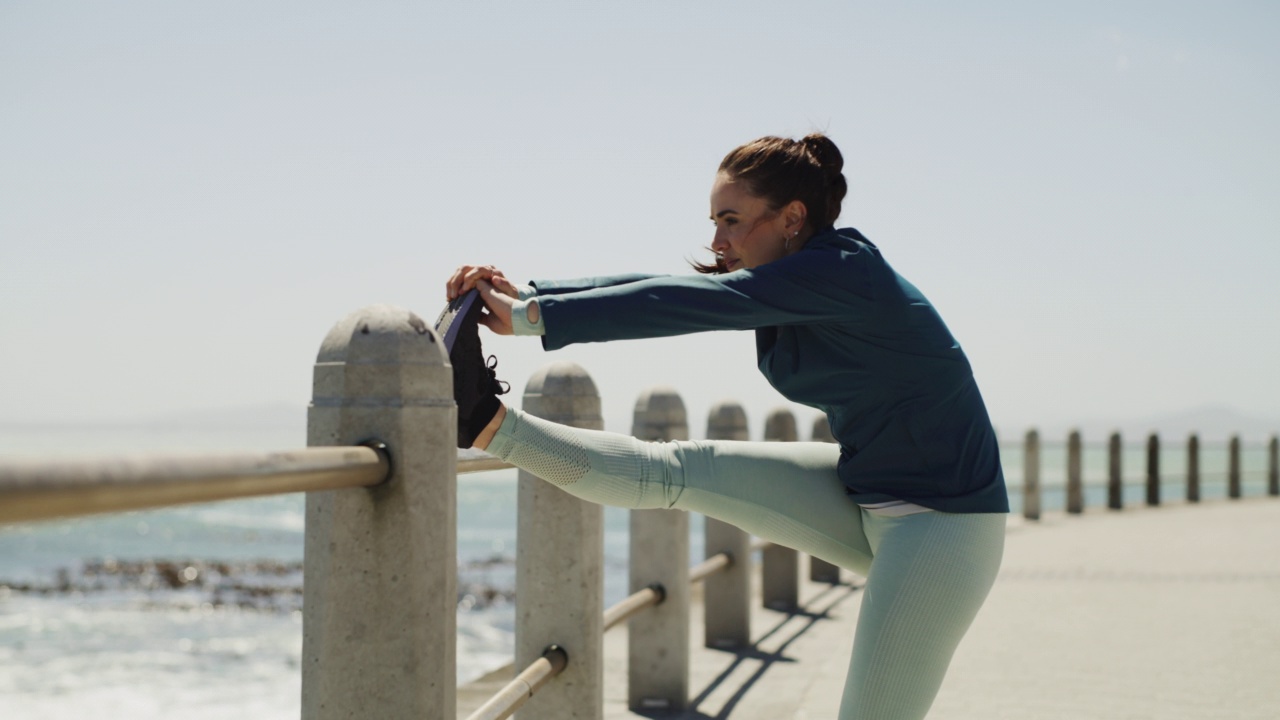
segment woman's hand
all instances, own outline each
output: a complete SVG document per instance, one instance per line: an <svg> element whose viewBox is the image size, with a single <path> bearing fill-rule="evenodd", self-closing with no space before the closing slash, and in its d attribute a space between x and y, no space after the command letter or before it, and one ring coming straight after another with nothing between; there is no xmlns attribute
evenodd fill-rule
<svg viewBox="0 0 1280 720"><path fill-rule="evenodd" d="M487 311L479 316L479 322L487 327L496 334L503 335L513 335L512 315L516 299L510 294L500 291L494 284L482 279L475 282L475 286L478 291Z"/></svg>
<svg viewBox="0 0 1280 720"><path fill-rule="evenodd" d="M478 282L482 280L486 281L497 291L512 298L518 298L518 292L516 288L505 276L501 271L491 265L481 266L464 265L455 270L446 283L446 296L449 302L476 287Z"/></svg>

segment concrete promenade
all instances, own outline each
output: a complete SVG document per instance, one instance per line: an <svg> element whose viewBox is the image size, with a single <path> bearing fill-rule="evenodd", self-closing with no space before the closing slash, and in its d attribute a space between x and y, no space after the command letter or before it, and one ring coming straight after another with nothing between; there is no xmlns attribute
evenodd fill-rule
<svg viewBox="0 0 1280 720"><path fill-rule="evenodd" d="M931 720L1054 719L1280 719L1280 500L1260 498L1112 512L1092 507L1082 516L1049 515L1037 523L1011 517L1004 564L991 597L959 651L931 714ZM606 718L663 717L750 720L819 720L836 716L858 611L861 579L846 573L843 586L802 583L802 613L754 610L754 648L739 654L694 647L692 667L693 709L679 715L637 715L626 710L626 631L620 627L606 635ZM459 694L460 718L479 701L469 699L501 683L493 678ZM701 603L695 603L692 638L701 639Z"/></svg>

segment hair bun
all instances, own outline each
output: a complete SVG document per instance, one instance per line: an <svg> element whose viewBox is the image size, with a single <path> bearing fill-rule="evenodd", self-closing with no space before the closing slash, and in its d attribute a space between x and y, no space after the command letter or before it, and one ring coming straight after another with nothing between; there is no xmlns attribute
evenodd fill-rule
<svg viewBox="0 0 1280 720"><path fill-rule="evenodd" d="M810 155L815 159L827 178L842 174L843 166L843 157L835 143L826 136L820 133L811 133L800 140L801 144Z"/></svg>
<svg viewBox="0 0 1280 720"><path fill-rule="evenodd" d="M842 172L844 163L843 156L833 141L822 133L811 133L800 140L801 145L816 162L822 173L826 187L827 201L827 214L823 221L828 225L834 224L840 214L842 204L848 190L847 182Z"/></svg>

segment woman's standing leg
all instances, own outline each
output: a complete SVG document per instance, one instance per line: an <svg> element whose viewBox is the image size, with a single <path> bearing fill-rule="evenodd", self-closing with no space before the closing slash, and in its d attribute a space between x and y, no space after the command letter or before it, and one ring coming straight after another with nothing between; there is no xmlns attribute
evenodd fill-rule
<svg viewBox="0 0 1280 720"><path fill-rule="evenodd" d="M954 652L986 598L1000 566L1007 518L1002 514L954 514L931 512L888 518L863 509L863 522L875 556L868 574L840 714L841 720L917 720L925 717L941 685Z"/></svg>

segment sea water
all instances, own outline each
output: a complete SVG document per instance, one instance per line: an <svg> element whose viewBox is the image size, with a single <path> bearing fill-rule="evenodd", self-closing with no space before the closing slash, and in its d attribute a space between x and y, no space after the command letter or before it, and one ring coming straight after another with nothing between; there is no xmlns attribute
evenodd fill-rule
<svg viewBox="0 0 1280 720"><path fill-rule="evenodd" d="M53 720L92 717L167 718L178 712L189 718L297 718L300 708L301 600L304 500L300 494L0 528L0 719ZM508 470L460 476L458 488L458 681L465 682L511 661L514 641L514 559L516 551L516 472ZM290 449L303 445L294 432L99 428L6 430L0 434L0 455L72 457L118 453L120 449L170 452ZM626 596L627 512L605 509L605 598L608 605ZM1061 442L1042 446L1043 507L1047 512L1063 508L1066 456ZM1096 509L1105 502L1106 446L1085 446L1086 504ZM1205 499L1223 497L1226 447L1204 445L1200 454ZM1144 501L1145 450L1131 445L1123 454L1127 504ZM1186 450L1172 445L1160 453L1167 500L1181 498ZM1020 510L1023 461L1019 445L1001 448L1015 513ZM1246 495L1263 492L1265 457L1261 448L1247 448L1244 459ZM692 518L691 558L702 557L700 522Z"/></svg>

